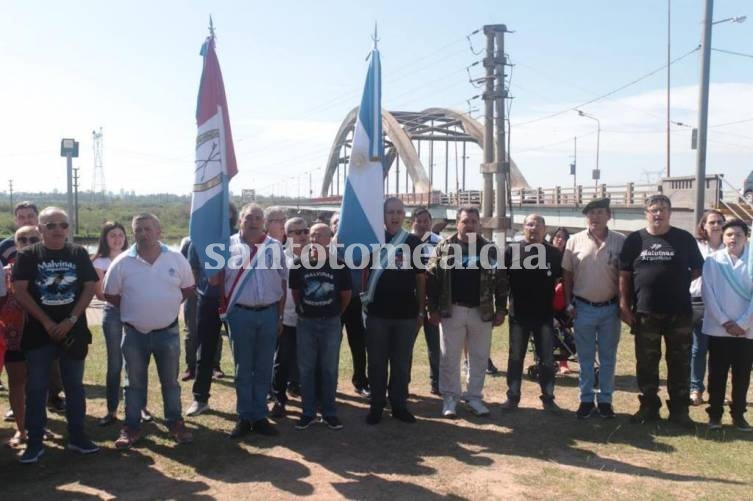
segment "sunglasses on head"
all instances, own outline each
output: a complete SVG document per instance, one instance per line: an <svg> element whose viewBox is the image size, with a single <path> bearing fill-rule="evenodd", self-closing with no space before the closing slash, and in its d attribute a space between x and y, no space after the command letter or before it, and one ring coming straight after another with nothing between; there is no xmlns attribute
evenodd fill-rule
<svg viewBox="0 0 753 501"><path fill-rule="evenodd" d="M53 230L59 227L60 228L64 230L69 228L69 226L70 226L68 222L62 222L58 223L54 222L49 222L44 224L44 227L48 230Z"/></svg>
<svg viewBox="0 0 753 501"><path fill-rule="evenodd" d="M309 229L298 229L294 230L290 230L289 232L290 234L301 235L308 235L309 233Z"/></svg>
<svg viewBox="0 0 753 501"><path fill-rule="evenodd" d="M40 238L36 237L29 237L21 236L17 238L18 243L23 244L28 244L26 243L34 244L40 242Z"/></svg>

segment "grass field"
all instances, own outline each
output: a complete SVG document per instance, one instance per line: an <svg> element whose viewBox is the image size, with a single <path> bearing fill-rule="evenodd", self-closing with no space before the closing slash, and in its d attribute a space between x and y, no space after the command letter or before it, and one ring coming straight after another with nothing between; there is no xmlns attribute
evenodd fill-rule
<svg viewBox="0 0 753 501"><path fill-rule="evenodd" d="M103 451L85 458L65 450L65 422L61 415L51 414L49 428L56 434L38 465L20 466L9 448L0 449L0 490L4 499L115 499L277 499L294 497L368 499L545 499L602 498L656 499L750 499L753 495L753 437L732 428L727 414L724 431L708 433L703 408L692 408L692 417L702 424L691 434L665 423L655 426L630 425L628 415L636 410L633 338L624 332L620 347L615 403L618 419L577 421L574 412L578 405L577 374L557 378L556 396L565 412L557 417L541 410L536 383L525 380L520 410L503 414L499 407L506 388L504 376L486 378L486 399L493 413L490 418L476 418L462 408L456 421L441 419L441 400L429 394L428 366L422 333L416 343L410 405L420 421L410 426L387 417L377 427L364 424L367 402L353 394L350 382L350 358L347 343L343 343L338 403L345 430L333 432L320 424L301 432L292 428L300 413L300 401L293 399L288 418L277 421L282 435L274 439L253 434L238 442L227 437L234 424L235 395L230 377L213 383L210 413L186 420L195 435L194 444L177 446L169 440L160 418L162 411L158 380L152 369L149 407L158 419L144 427L146 435L133 450L122 452L112 448L119 427L98 428L95 421L105 413L104 388L105 356L101 331L96 327L85 376L88 399L88 431ZM507 325L495 330L492 357L501 370L506 366ZM232 358L226 342L222 360L225 373L232 375ZM183 411L191 404L190 383L182 383ZM9 422L0 427L0 439L6 440L12 432Z"/></svg>

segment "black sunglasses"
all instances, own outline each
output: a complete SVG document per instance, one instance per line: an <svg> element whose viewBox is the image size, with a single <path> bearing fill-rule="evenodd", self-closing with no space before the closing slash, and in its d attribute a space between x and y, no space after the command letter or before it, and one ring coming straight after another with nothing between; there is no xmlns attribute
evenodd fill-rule
<svg viewBox="0 0 753 501"><path fill-rule="evenodd" d="M36 237L29 237L21 236L17 238L18 243L23 244L28 244L26 243L34 244L40 242L40 238Z"/></svg>
<svg viewBox="0 0 753 501"><path fill-rule="evenodd" d="M291 230L288 232L289 234L302 235L308 235L309 233L309 229L299 229L295 230Z"/></svg>
<svg viewBox="0 0 753 501"><path fill-rule="evenodd" d="M58 223L54 222L49 222L44 224L44 227L48 230L53 230L59 227L64 230L69 228L70 224L67 222L62 222Z"/></svg>

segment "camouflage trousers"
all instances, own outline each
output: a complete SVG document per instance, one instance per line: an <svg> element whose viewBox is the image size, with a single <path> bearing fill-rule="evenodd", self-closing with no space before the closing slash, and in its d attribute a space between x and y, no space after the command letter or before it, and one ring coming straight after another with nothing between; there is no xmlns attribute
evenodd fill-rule
<svg viewBox="0 0 753 501"><path fill-rule="evenodd" d="M636 322L632 331L635 336L636 371L638 387L642 395L639 398L643 406L659 409L662 401L658 398L659 382L659 365L661 357L661 342L663 337L666 347L665 359L667 366L667 388L670 411L686 412L689 405L689 380L692 339L692 313L678 315L674 314L648 314L636 313Z"/></svg>

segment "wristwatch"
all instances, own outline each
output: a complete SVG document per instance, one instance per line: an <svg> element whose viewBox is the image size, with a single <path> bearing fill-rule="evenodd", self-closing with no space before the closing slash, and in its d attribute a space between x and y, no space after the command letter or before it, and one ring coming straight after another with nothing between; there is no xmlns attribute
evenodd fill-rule
<svg viewBox="0 0 753 501"><path fill-rule="evenodd" d="M73 314L68 317L68 321L72 324L75 324L77 321L79 317L77 315L73 315Z"/></svg>

